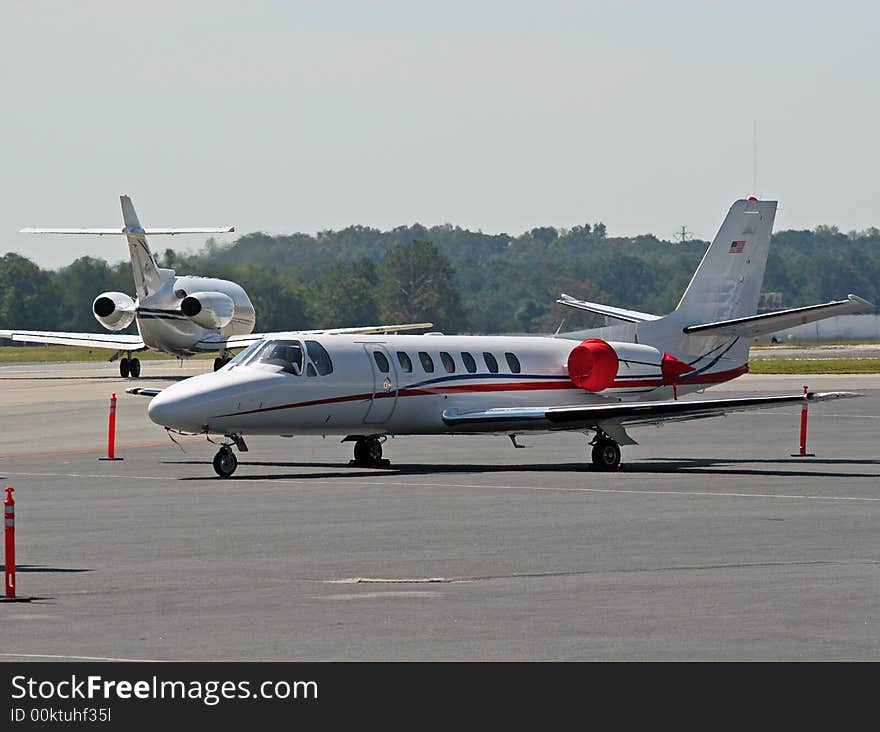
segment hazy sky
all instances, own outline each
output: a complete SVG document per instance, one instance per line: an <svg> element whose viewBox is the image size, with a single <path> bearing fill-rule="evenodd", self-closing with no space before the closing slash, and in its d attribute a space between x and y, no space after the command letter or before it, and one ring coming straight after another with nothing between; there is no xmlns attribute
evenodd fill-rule
<svg viewBox="0 0 880 732"><path fill-rule="evenodd" d="M758 122L758 193L781 200L776 229L835 224L846 230L880 224L880 157L877 143L880 6L867 2L563 2L430 2L69 2L0 0L0 252L19 251L45 266L61 266L86 253L118 260L125 256L124 241L108 238L27 236L16 233L24 226L121 226L118 194L131 194L144 226L236 225L237 231L310 232L357 223L384 228L417 222L516 234L538 225L566 226L602 220L614 236L650 232L669 238L682 223L698 237L710 238L733 199L753 193L753 123ZM153 247L198 248L203 237L152 240Z"/></svg>

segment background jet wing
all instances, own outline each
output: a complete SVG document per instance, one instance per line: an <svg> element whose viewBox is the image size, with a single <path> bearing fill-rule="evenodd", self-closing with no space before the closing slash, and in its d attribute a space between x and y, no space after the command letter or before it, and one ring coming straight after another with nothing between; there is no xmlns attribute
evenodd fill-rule
<svg viewBox="0 0 880 732"><path fill-rule="evenodd" d="M796 403L863 396L852 392L810 392L806 394L691 400L676 400L547 407L499 408L472 412L449 409L442 412L442 419L450 428L465 431L479 431L580 430L602 428L606 425L625 426L704 418L739 411L776 407Z"/></svg>
<svg viewBox="0 0 880 732"><path fill-rule="evenodd" d="M140 336L133 335L58 332L14 330L0 330L0 338L5 338L15 341L34 343L40 343L120 350L129 350L133 351L144 349L145 345Z"/></svg>
<svg viewBox="0 0 880 732"><path fill-rule="evenodd" d="M377 334L408 330L426 329L432 327L434 323L412 323L410 324L394 324L331 329L294 331L267 333L256 333L224 337L219 335L214 338L203 339L194 346L200 350L213 351L221 347L232 349L242 348L264 339L277 337L297 335L340 334Z"/></svg>

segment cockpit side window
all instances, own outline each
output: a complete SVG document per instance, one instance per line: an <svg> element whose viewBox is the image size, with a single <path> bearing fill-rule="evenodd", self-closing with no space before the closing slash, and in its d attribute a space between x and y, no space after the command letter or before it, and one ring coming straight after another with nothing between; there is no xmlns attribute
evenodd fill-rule
<svg viewBox="0 0 880 732"><path fill-rule="evenodd" d="M279 366L285 371L296 376L302 375L303 369L303 347L298 341L279 341L269 341L259 353L254 357L254 363L258 363Z"/></svg>
<svg viewBox="0 0 880 732"><path fill-rule="evenodd" d="M308 354L318 374L322 376L327 375L333 372L333 365L329 354L323 346L318 341L305 341Z"/></svg>

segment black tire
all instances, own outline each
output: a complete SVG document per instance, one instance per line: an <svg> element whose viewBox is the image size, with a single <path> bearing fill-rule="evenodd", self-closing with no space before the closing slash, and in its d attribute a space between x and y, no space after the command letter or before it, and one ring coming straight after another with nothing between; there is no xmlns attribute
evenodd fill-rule
<svg viewBox="0 0 880 732"><path fill-rule="evenodd" d="M356 440L354 448L354 460L358 465L371 466L379 464L382 458L382 446L380 441L375 438L367 438Z"/></svg>
<svg viewBox="0 0 880 732"><path fill-rule="evenodd" d="M222 478L226 478L232 475L236 470L238 462L235 453L229 447L222 447L215 456L213 460L213 467L218 476Z"/></svg>
<svg viewBox="0 0 880 732"><path fill-rule="evenodd" d="M219 370L226 364L226 360L218 357L214 359L213 369L215 372Z"/></svg>
<svg viewBox="0 0 880 732"><path fill-rule="evenodd" d="M613 471L619 469L621 460L621 452L619 444L616 441L608 439L604 439L599 441L593 446L592 453L592 462L595 469L605 471Z"/></svg>
<svg viewBox="0 0 880 732"><path fill-rule="evenodd" d="M133 358L129 360L129 375L134 378L139 377L141 372L141 361L137 358Z"/></svg>
<svg viewBox="0 0 880 732"><path fill-rule="evenodd" d="M129 360L126 358L122 358L119 362L119 370L121 378L126 378L129 376L130 370Z"/></svg>

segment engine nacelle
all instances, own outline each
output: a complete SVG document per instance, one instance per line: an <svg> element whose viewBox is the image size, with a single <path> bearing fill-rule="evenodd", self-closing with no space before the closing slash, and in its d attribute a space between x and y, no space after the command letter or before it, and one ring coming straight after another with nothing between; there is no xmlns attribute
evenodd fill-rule
<svg viewBox="0 0 880 732"><path fill-rule="evenodd" d="M184 298L181 302L181 310L183 314L198 325L205 328L223 328L231 322L235 311L235 304L231 297L221 292L198 292Z"/></svg>
<svg viewBox="0 0 880 732"><path fill-rule="evenodd" d="M626 389L672 385L682 374L695 370L692 366L651 346L621 342L609 342L599 339L588 339L576 346L569 355L567 366L570 379L578 387L594 393L614 389Z"/></svg>
<svg viewBox="0 0 880 732"><path fill-rule="evenodd" d="M105 292L96 297L92 306L93 313L102 326L112 331L123 330L131 324L136 314L136 301L125 293L117 292Z"/></svg>

